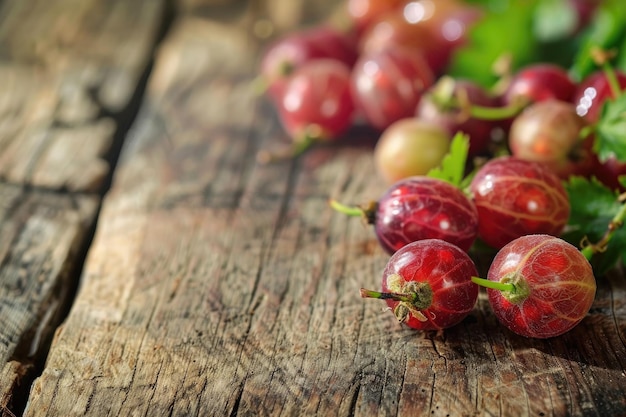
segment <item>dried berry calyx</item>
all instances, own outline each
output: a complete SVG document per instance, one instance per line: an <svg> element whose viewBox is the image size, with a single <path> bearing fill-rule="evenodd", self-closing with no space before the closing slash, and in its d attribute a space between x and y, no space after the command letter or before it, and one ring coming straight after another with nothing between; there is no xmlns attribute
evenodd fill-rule
<svg viewBox="0 0 626 417"><path fill-rule="evenodd" d="M411 313L418 320L423 322L427 321L426 316L421 312L431 306L433 299L433 292L431 286L426 282L406 281L398 274L392 274L387 277L387 286L391 292L381 292L364 289L359 290L362 298L373 298L398 301L398 303L393 309L394 314L399 322L405 322Z"/></svg>
<svg viewBox="0 0 626 417"><path fill-rule="evenodd" d="M474 263L467 253L455 245L440 239L425 239L410 243L396 251L390 258L382 274L382 291L361 290L361 297L383 299L399 321L409 327L419 330L439 330L451 327L462 321L473 309L477 299L479 286L471 281L471 277L478 274Z"/></svg>

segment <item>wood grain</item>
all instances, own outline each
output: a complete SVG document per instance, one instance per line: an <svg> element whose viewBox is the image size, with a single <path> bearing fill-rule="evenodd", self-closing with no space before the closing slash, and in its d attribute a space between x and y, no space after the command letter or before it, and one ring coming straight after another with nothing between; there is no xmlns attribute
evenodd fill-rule
<svg viewBox="0 0 626 417"><path fill-rule="evenodd" d="M73 106L64 105L62 94L64 88L60 79L37 68L15 64L0 65L0 161L0 179L15 184L31 184L39 186L60 189L91 191L100 190L105 177L109 172L109 164L105 158L113 140L115 124L110 118L99 118L99 107L91 101L76 97ZM64 117L59 116L59 112L66 112Z"/></svg>
<svg viewBox="0 0 626 417"><path fill-rule="evenodd" d="M232 25L247 26L249 30L262 38L279 36L294 29L317 24L323 21L346 25L346 8L344 3L336 0L322 0L318 1L298 0L255 0L241 1L219 0L173 0L175 10L179 15L187 17L191 16L220 21Z"/></svg>
<svg viewBox="0 0 626 417"><path fill-rule="evenodd" d="M20 385L29 383L26 377L32 377L35 363L46 351L60 318L68 308L76 285L75 274L86 239L95 219L98 199L94 197L71 197L43 191L26 191L22 187L0 184L0 276L0 366L0 408L11 407L13 395Z"/></svg>
<svg viewBox="0 0 626 417"><path fill-rule="evenodd" d="M42 366L53 333L69 308L77 285L81 266L100 202L99 193L103 192L125 128L124 122L132 111L132 99L141 89L140 80L148 68L159 31L163 25L164 1L21 1L7 0L0 2L0 357L0 415L9 415L23 407L30 383Z"/></svg>
<svg viewBox="0 0 626 417"><path fill-rule="evenodd" d="M163 23L164 1L156 0L135 1L75 0L36 0L24 1L8 0L0 3L0 120L0 180L17 184L30 184L42 187L75 191L102 191L104 181L109 173L114 134L124 111L128 111L129 105L149 64L158 33Z"/></svg>
<svg viewBox="0 0 626 417"><path fill-rule="evenodd" d="M252 83L259 46L252 27L192 16L179 19L160 50L141 112L126 142L111 192L106 196L95 239L84 270L82 285L68 319L56 335L44 372L34 383L25 416L119 415L230 416L376 415L427 416L601 416L626 414L626 283L622 270L598 279L598 297L588 317L570 333L547 341L517 337L499 325L482 294L475 310L462 324L440 333L412 331L399 325L378 301L359 299L360 286L377 288L387 257L378 246L370 227L331 211L326 203L331 195L347 203L362 203L378 197L385 187L373 173L372 148L375 135L356 128L343 143L317 147L298 160L259 166L254 155L260 149L280 147L288 143L268 102L256 95Z"/></svg>
<svg viewBox="0 0 626 417"><path fill-rule="evenodd" d="M165 4L162 0L142 0L129 2L122 0L32 0L28 1L4 0L0 12L2 23L0 30L0 43L3 58L14 63L32 64L73 79L89 92L101 106L111 112L121 111L128 102L145 68L162 23Z"/></svg>

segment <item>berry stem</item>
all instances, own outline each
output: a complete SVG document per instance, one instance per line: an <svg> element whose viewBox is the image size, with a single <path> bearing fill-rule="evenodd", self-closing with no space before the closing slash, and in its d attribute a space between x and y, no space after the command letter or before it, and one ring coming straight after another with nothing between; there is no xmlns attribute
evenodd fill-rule
<svg viewBox="0 0 626 417"><path fill-rule="evenodd" d="M260 151L257 155L257 161L262 164L272 163L288 159L295 158L301 155L315 143L318 139L314 136L306 135L300 139L293 142L292 145L286 148L275 152L271 152L267 150Z"/></svg>
<svg viewBox="0 0 626 417"><path fill-rule="evenodd" d="M626 193L622 193L618 198L618 200L623 203L618 211L608 224L606 232L598 242L594 244L588 242L584 244L581 251L587 260L590 260L594 254L604 252L607 248L615 232L623 225L626 220Z"/></svg>
<svg viewBox="0 0 626 417"><path fill-rule="evenodd" d="M598 124L594 123L593 124L589 124L583 127L580 131L578 137L580 141L584 141L586 139L590 136L594 134L597 129L597 125Z"/></svg>
<svg viewBox="0 0 626 417"><path fill-rule="evenodd" d="M382 300L390 299L395 301L411 303L415 302L417 298L417 294L413 292L414 293L403 293L383 292L375 291L362 288L360 290L360 294L362 298L367 298L384 299Z"/></svg>
<svg viewBox="0 0 626 417"><path fill-rule="evenodd" d="M620 85L614 70L610 64L610 60L616 56L616 51L606 51L596 47L591 50L591 54L594 61L598 66L600 66L605 75L610 87L613 94L614 98L618 98L622 93Z"/></svg>
<svg viewBox="0 0 626 417"><path fill-rule="evenodd" d="M496 96L500 96L506 91L513 79L513 58L511 53L504 53L496 59L492 67L493 72L498 78L494 85L490 89L491 93Z"/></svg>
<svg viewBox="0 0 626 417"><path fill-rule="evenodd" d="M433 92L432 98L435 104L444 110L458 110L462 116L483 120L494 121L508 119L517 115L527 106L528 101L522 98L513 102L506 106L496 107L492 107L476 105L470 102L466 92L463 90L454 92L454 79L445 76L441 78Z"/></svg>
<svg viewBox="0 0 626 417"><path fill-rule="evenodd" d="M493 281L483 278L472 276L470 280L476 284L487 288L494 289L506 292L515 292L516 288L514 284L509 282L505 283L496 281Z"/></svg>
<svg viewBox="0 0 626 417"><path fill-rule="evenodd" d="M469 106L469 112L472 117L483 120L501 120L510 118L515 116L521 112L525 108L527 103L524 101L520 100L519 103L514 103L508 106L496 107L489 107L473 105Z"/></svg>
<svg viewBox="0 0 626 417"><path fill-rule="evenodd" d="M355 217L364 215L364 209L360 207L356 206L348 206L341 203L333 199L329 199L329 204L332 208L338 212L346 215Z"/></svg>
<svg viewBox="0 0 626 417"><path fill-rule="evenodd" d="M350 216L358 216L363 217L368 224L374 224L376 220L376 212L378 207L378 203L374 201L365 206L348 206L341 203L333 199L329 199L329 204L333 209L343 214Z"/></svg>
<svg viewBox="0 0 626 417"><path fill-rule="evenodd" d="M256 95L260 96L266 92L269 88L269 83L267 79L263 76L260 75L251 80L251 84L250 84L253 91Z"/></svg>
<svg viewBox="0 0 626 417"><path fill-rule="evenodd" d="M605 73L615 99L619 97L622 93L619 82L615 73L612 67L608 63L604 63L602 67Z"/></svg>

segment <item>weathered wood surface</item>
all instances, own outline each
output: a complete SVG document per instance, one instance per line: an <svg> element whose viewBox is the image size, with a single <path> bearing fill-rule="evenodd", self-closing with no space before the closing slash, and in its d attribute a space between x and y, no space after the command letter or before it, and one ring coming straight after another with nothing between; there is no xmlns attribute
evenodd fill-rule
<svg viewBox="0 0 626 417"><path fill-rule="evenodd" d="M94 227L100 202L100 194L104 191L132 110L133 101L152 58L151 54L163 24L165 1L81 1L69 0L37 1L5 0L0 2L0 415L8 415L21 409L33 378L40 372L53 334L72 302L84 258Z"/></svg>
<svg viewBox="0 0 626 417"><path fill-rule="evenodd" d="M140 415L223 416L256 415L548 416L626 416L626 281L622 270L600 278L597 299L588 317L570 333L550 340L531 340L513 335L498 324L483 295L471 316L458 326L441 333L419 333L400 326L378 301L359 299L360 286L377 288L387 257L379 247L370 228L328 209L328 197L358 203L378 197L385 187L372 170L372 134L355 129L342 145L318 147L297 160L259 166L255 157L257 150L282 146L286 141L270 105L255 93L252 82L261 45L268 19L267 3L182 0L175 4L181 17L175 21L159 50L141 110L127 137L111 190L106 196L72 310L57 331L42 374L32 385L24 416ZM20 362L8 362L14 375ZM285 27L301 21L294 17Z"/></svg>
<svg viewBox="0 0 626 417"><path fill-rule="evenodd" d="M81 255L85 248L86 240L95 220L98 201L97 197L60 195L52 192L25 190L22 186L0 184L0 393L0 415L3 408L11 405L14 392L33 378L32 373L37 361L44 355L59 321L64 314L76 288L75 276L79 271Z"/></svg>
<svg viewBox="0 0 626 417"><path fill-rule="evenodd" d="M108 174L115 133L121 113L127 108L150 61L153 47L162 24L165 2L161 0L126 1L122 0L3 0L0 7L0 179L8 182L79 191L100 191Z"/></svg>

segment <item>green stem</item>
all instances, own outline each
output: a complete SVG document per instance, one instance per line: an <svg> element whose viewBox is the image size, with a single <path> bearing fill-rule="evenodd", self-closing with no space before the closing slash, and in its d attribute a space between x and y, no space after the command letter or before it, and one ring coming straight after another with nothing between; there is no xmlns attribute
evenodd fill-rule
<svg viewBox="0 0 626 417"><path fill-rule="evenodd" d="M509 119L520 113L529 103L526 99L520 98L506 106L496 107L481 106L470 102L469 98L466 91L462 89L455 90L455 80L447 76L445 76L440 79L431 96L433 101L438 107L444 111L458 111L460 117L471 117L476 119L493 121Z"/></svg>
<svg viewBox="0 0 626 417"><path fill-rule="evenodd" d="M596 251L593 246L593 245L590 244L585 246L581 249L581 252L589 262Z"/></svg>
<svg viewBox="0 0 626 417"><path fill-rule="evenodd" d="M345 205L333 199L329 200L329 205L336 211L349 216L364 216L364 211L361 207L349 206Z"/></svg>
<svg viewBox="0 0 626 417"><path fill-rule="evenodd" d="M515 116L521 112L526 105L524 102L519 104L513 104L508 106L498 107L488 107L484 106L472 105L469 107L470 115L477 119L486 120L490 120L494 121L507 119Z"/></svg>
<svg viewBox="0 0 626 417"><path fill-rule="evenodd" d="M382 292L365 289L361 287L360 292L361 298L367 298L384 299L382 300L390 299L396 301L411 303L415 302L417 297L416 293L405 293L407 294L388 292Z"/></svg>
<svg viewBox="0 0 626 417"><path fill-rule="evenodd" d="M353 216L359 216L363 217L368 224L375 224L376 220L376 215L378 207L378 203L374 201L369 202L367 205L357 206L347 206L340 203L330 198L329 205L335 210L346 215Z"/></svg>
<svg viewBox="0 0 626 417"><path fill-rule="evenodd" d="M614 97L616 100L622 94L621 87L614 70L611 65L607 61L602 65L602 69L604 72Z"/></svg>
<svg viewBox="0 0 626 417"><path fill-rule="evenodd" d="M609 223L606 231L602 238L597 243L584 245L584 247L580 250L587 260L590 260L594 254L602 252L606 250L610 241L617 230L622 227L626 219L626 203L623 201L626 200L626 193L619 197L622 204L618 211Z"/></svg>
<svg viewBox="0 0 626 417"><path fill-rule="evenodd" d="M260 75L256 77L251 81L251 87L254 93L259 96L265 93L269 88L269 84L266 78Z"/></svg>
<svg viewBox="0 0 626 417"><path fill-rule="evenodd" d="M510 283L506 283L495 281L493 281L483 278L472 276L471 278L472 282L476 283L476 284L487 288L494 289L506 292L515 292L516 288L514 284Z"/></svg>
<svg viewBox="0 0 626 417"><path fill-rule="evenodd" d="M276 152L265 150L260 151L257 155L257 161L262 164L272 163L288 159L296 158L301 155L315 143L319 138L318 136L312 135L305 132L304 136L293 142L291 146Z"/></svg>
<svg viewBox="0 0 626 417"><path fill-rule="evenodd" d="M593 47L590 52L593 60L602 70L606 77L612 92L615 99L619 97L622 93L621 87L614 70L610 63L610 62L616 55L616 50L604 50L598 47Z"/></svg>
<svg viewBox="0 0 626 417"><path fill-rule="evenodd" d="M596 132L597 128L597 123L593 123L585 126L579 131L579 140L583 141Z"/></svg>
<svg viewBox="0 0 626 417"><path fill-rule="evenodd" d="M292 157L297 157L301 155L313 145L316 141L320 140L320 136L318 130L314 130L311 132L306 132L303 137L295 141L292 150Z"/></svg>
<svg viewBox="0 0 626 417"><path fill-rule="evenodd" d="M503 120L511 118L517 115L526 107L527 103L524 99L506 106L495 107L482 106L464 102L453 97L445 100L435 99L436 104L442 109L447 110L454 110L459 111L461 115L466 115L473 118L482 120L493 121Z"/></svg>

